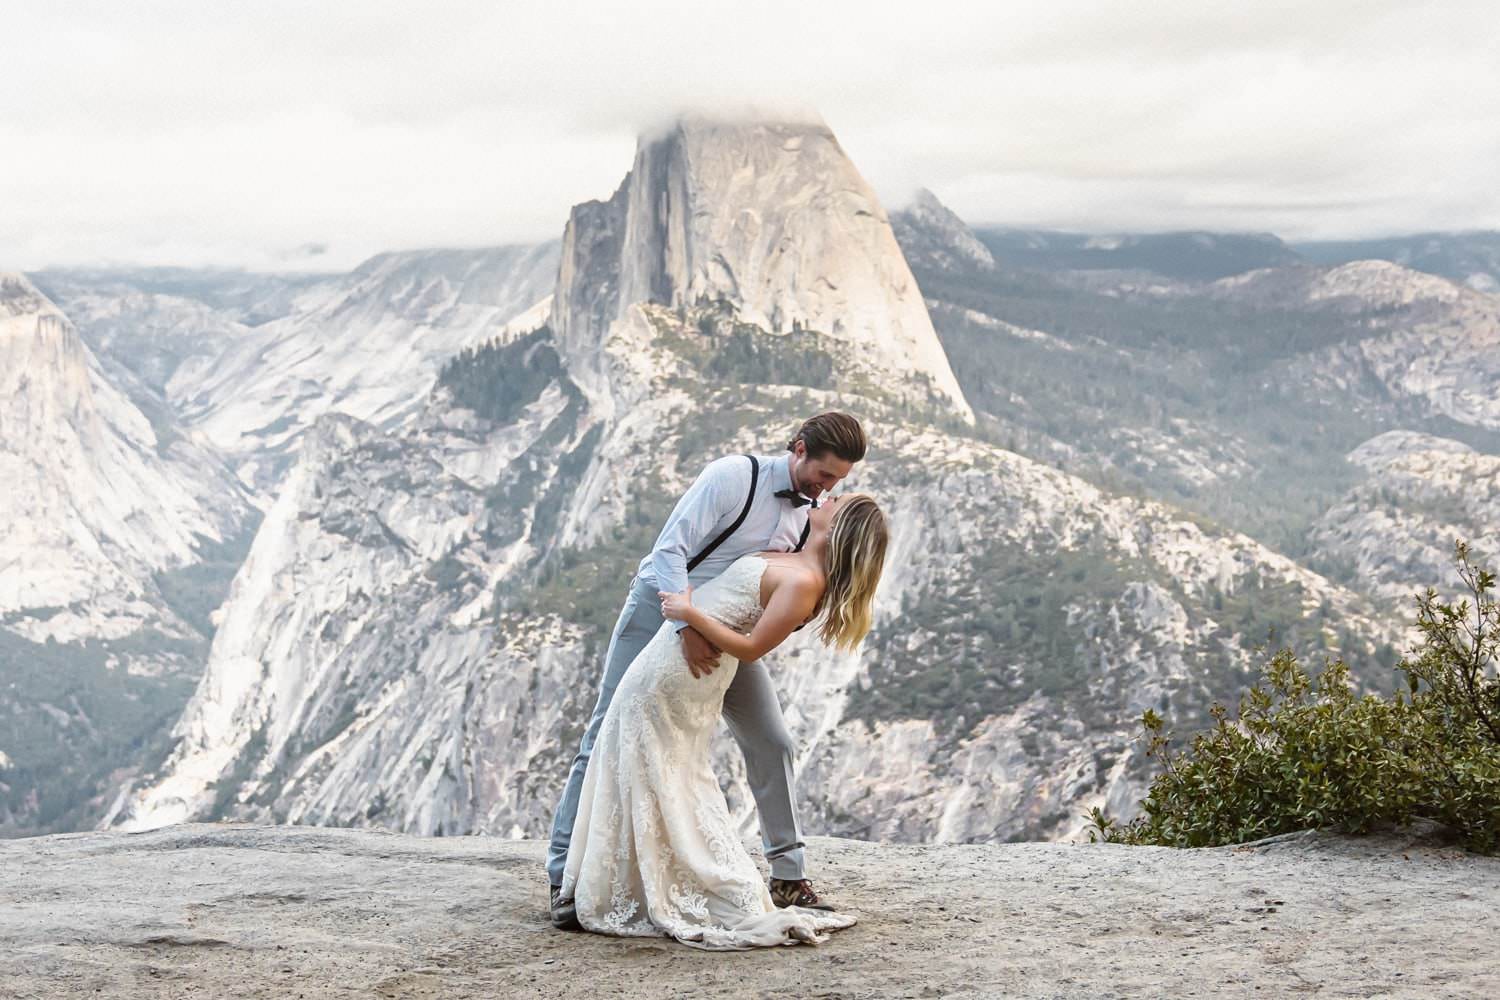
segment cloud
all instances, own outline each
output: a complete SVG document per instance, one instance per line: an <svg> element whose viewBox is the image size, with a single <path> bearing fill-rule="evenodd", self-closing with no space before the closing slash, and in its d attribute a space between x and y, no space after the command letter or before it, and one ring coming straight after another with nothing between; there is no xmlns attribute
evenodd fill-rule
<svg viewBox="0 0 1500 1000"><path fill-rule="evenodd" d="M1104 3L682 3L396 2L211 4L144 2L31 4L9 13L0 46L10 97L0 115L0 266L124 262L344 268L381 249L531 241L557 236L573 202L608 196L630 164L637 132L657 128L680 108L817 109L888 204L928 185L970 221L1083 229L1225 228L1324 238L1439 228L1499 227L1500 21L1481 3L1351 2L1228 4L1166 0L1146 8Z"/></svg>

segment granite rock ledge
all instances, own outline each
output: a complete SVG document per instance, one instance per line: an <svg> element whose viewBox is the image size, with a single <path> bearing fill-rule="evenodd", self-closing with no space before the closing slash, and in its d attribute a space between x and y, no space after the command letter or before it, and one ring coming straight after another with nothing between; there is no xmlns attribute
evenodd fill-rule
<svg viewBox="0 0 1500 1000"><path fill-rule="evenodd" d="M541 842L481 837L427 838L372 830L191 823L141 833L89 832L0 841L0 995L7 997L516 997L761 995L838 997L1323 996L1497 996L1500 982L1491 947L1500 914L1500 862L1407 836L1355 840L1310 832L1237 847L1187 851L1069 844L898 845L816 838L809 844L822 890L862 920L824 946L712 956L664 941L566 934L546 924Z"/></svg>

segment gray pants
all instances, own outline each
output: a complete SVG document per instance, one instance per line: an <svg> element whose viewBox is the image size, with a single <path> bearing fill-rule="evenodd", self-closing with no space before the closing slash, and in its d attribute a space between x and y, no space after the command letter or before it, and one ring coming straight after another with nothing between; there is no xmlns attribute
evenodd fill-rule
<svg viewBox="0 0 1500 1000"><path fill-rule="evenodd" d="M723 715L744 756L747 774L760 817L764 852L774 878L795 879L804 878L804 845L794 804L794 750L769 673L759 661L742 662L724 697ZM616 689L627 668L663 624L657 587L635 578L607 646L598 699L574 760L554 818L547 862L550 884L561 884L587 764L603 720Z"/></svg>

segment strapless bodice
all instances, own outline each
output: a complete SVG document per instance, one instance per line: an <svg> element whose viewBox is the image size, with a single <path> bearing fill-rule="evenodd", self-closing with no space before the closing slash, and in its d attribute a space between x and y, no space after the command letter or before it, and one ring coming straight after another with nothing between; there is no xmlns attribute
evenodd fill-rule
<svg viewBox="0 0 1500 1000"><path fill-rule="evenodd" d="M760 596L762 579L769 561L757 554L747 554L734 561L718 576L696 589L693 594L693 603L703 611L739 631L747 632L755 625L763 611Z"/></svg>

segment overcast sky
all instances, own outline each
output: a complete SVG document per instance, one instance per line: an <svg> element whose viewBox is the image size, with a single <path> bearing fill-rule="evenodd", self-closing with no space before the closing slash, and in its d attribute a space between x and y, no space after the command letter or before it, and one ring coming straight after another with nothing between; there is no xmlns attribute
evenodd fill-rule
<svg viewBox="0 0 1500 1000"><path fill-rule="evenodd" d="M285 268L347 268L377 250L532 241L558 236L572 203L609 195L630 165L636 135L681 107L814 104L890 209L927 185L969 222L1101 231L1199 228L1268 231L1296 239L1500 227L1500 18L1490 2L1155 0L1151 3L857 2L562 3L557 0L294 2L5 0L0 22L0 270L111 262Z"/></svg>

